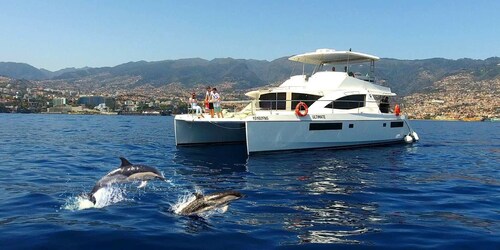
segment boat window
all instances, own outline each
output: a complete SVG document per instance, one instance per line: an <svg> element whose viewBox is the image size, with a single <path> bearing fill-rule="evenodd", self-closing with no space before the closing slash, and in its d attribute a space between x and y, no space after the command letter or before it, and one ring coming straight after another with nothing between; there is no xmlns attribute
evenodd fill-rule
<svg viewBox="0 0 500 250"><path fill-rule="evenodd" d="M404 123L403 125L403 122L391 122L391 128L399 127L403 127Z"/></svg>
<svg viewBox="0 0 500 250"><path fill-rule="evenodd" d="M380 103L379 104L379 109L381 113L389 113L390 107L389 97L387 96L383 96L379 98L381 99L377 101ZM379 99L377 98L376 98L376 100Z"/></svg>
<svg viewBox="0 0 500 250"><path fill-rule="evenodd" d="M305 102L307 106L311 106L315 101L322 97L323 96L314 95L310 94L296 93L292 93L292 108L293 110L300 101Z"/></svg>
<svg viewBox="0 0 500 250"><path fill-rule="evenodd" d="M309 126L309 130L342 130L342 123L310 123Z"/></svg>
<svg viewBox="0 0 500 250"><path fill-rule="evenodd" d="M277 110L285 110L286 108L286 93L268 93L266 94L260 95L259 102L259 107L264 110L272 110L270 109Z"/></svg>
<svg viewBox="0 0 500 250"><path fill-rule="evenodd" d="M365 106L365 95L348 95L350 96L345 96L334 101L333 101L324 107L326 108L341 109L353 109L363 107Z"/></svg>

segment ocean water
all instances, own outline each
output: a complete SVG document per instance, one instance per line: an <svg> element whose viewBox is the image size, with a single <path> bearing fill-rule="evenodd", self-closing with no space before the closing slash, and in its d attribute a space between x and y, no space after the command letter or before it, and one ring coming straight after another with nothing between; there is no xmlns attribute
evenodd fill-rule
<svg viewBox="0 0 500 250"><path fill-rule="evenodd" d="M246 157L244 145L189 147L176 148L174 141L172 117L45 115L0 114L0 249L110 249L162 248L175 249L275 249L393 248L402 249L425 248L458 249L500 249L500 123L420 121L410 122L422 140L416 144L341 150L321 150L265 154ZM120 184L103 191L101 204L96 207L83 207L80 194L89 192L100 178L120 165L120 155L132 162L157 167L169 182L152 181L144 188L136 188L140 183ZM210 193L225 190L239 190L245 197L231 203L226 211L214 211L199 217L189 217L176 214L174 209L190 199L192 192Z"/></svg>

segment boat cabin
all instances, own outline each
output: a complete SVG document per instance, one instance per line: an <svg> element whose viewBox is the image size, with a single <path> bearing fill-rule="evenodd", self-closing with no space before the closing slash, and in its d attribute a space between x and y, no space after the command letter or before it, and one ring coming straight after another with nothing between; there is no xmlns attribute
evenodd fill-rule
<svg viewBox="0 0 500 250"><path fill-rule="evenodd" d="M252 91L246 95L258 100L256 110L271 110L293 111L300 102L304 102L309 108L309 113L325 113L338 112L343 113L360 112L389 113L389 96L396 96L389 88L375 84L375 78L374 73L375 61L380 59L371 55L349 51L337 51L329 49L320 49L315 52L296 55L288 59L305 64L315 64L313 71L310 75L304 73L305 66L301 75L296 75L291 77L278 87L267 90ZM361 69L369 69L364 74L360 73Z"/></svg>

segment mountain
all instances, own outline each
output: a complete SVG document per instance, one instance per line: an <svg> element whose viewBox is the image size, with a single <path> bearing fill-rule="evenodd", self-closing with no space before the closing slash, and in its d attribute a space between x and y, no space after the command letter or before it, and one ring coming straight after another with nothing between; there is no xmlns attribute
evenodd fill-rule
<svg viewBox="0 0 500 250"><path fill-rule="evenodd" d="M43 79L47 79L47 75L42 71L28 64L24 63L4 62L0 62L0 76L4 76L17 79L38 80Z"/></svg>
<svg viewBox="0 0 500 250"><path fill-rule="evenodd" d="M435 82L445 77L459 73L463 71L472 72L477 80L492 79L500 75L500 57L493 57L485 60L464 59L452 60L440 58L427 59L423 60L401 60L385 58L380 60L376 66L376 72L379 78L385 80L388 86L396 90L398 94L405 95L416 92L424 88L431 86Z"/></svg>
<svg viewBox="0 0 500 250"><path fill-rule="evenodd" d="M40 69L47 77L47 79L55 78L63 74L69 73L77 71L89 69L89 67L79 68L69 67L71 68L66 68L59 70L53 72L45 69Z"/></svg>
<svg viewBox="0 0 500 250"><path fill-rule="evenodd" d="M0 62L0 76L10 77L15 79L38 80L45 80L60 76L61 75L67 73L87 69L82 67L81 69L75 68L67 68L56 71L53 72L45 69L39 69L25 63L5 62Z"/></svg>
<svg viewBox="0 0 500 250"><path fill-rule="evenodd" d="M264 85L270 82L286 79L290 73L290 62L283 63L284 59L278 59L271 62L259 60L249 60L226 58L222 58L214 59L210 61L198 58L191 59L169 60L153 62L140 61L136 62L130 62L113 67L99 68L90 68L68 72L52 78L54 80L62 80L72 82L85 78L89 79L94 77L106 75L110 78L127 76L140 79L134 85L135 87L147 84L157 87L161 85L172 83L179 83L186 87L192 87L199 84L204 84L215 85L220 83L229 82L236 83L235 89L244 89Z"/></svg>
<svg viewBox="0 0 500 250"><path fill-rule="evenodd" d="M37 69L27 64L21 63L0 63L0 75L17 79L42 80L46 84L72 86L83 90L105 88L111 86L115 89L129 89L144 86L159 87L174 83L187 88L202 85L215 85L229 83L232 88L242 90L282 82L292 75L302 73L302 64L291 62L285 57L271 61L224 58L209 60L195 58L149 62L145 61L131 62L112 67L90 68L69 68L53 72L42 69ZM500 75L500 57L494 57L484 60L463 59L455 60L437 58L418 60L403 60L384 58L377 62L375 71L378 78L384 80L384 85L391 87L394 91L403 96L418 92L431 86L435 82L446 77L465 71L470 72L474 79L479 80L494 79ZM351 71L362 71L364 66L353 65ZM306 72L311 72L312 67L306 67Z"/></svg>

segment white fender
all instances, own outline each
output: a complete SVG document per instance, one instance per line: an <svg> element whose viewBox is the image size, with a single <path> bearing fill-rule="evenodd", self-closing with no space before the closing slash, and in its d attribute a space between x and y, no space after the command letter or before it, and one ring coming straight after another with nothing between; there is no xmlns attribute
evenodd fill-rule
<svg viewBox="0 0 500 250"><path fill-rule="evenodd" d="M409 135L406 135L404 138L405 142L408 143L412 143L413 142L413 138Z"/></svg>
<svg viewBox="0 0 500 250"><path fill-rule="evenodd" d="M414 130L411 134L411 135L414 139L415 141L419 141L419 139L418 135Z"/></svg>

